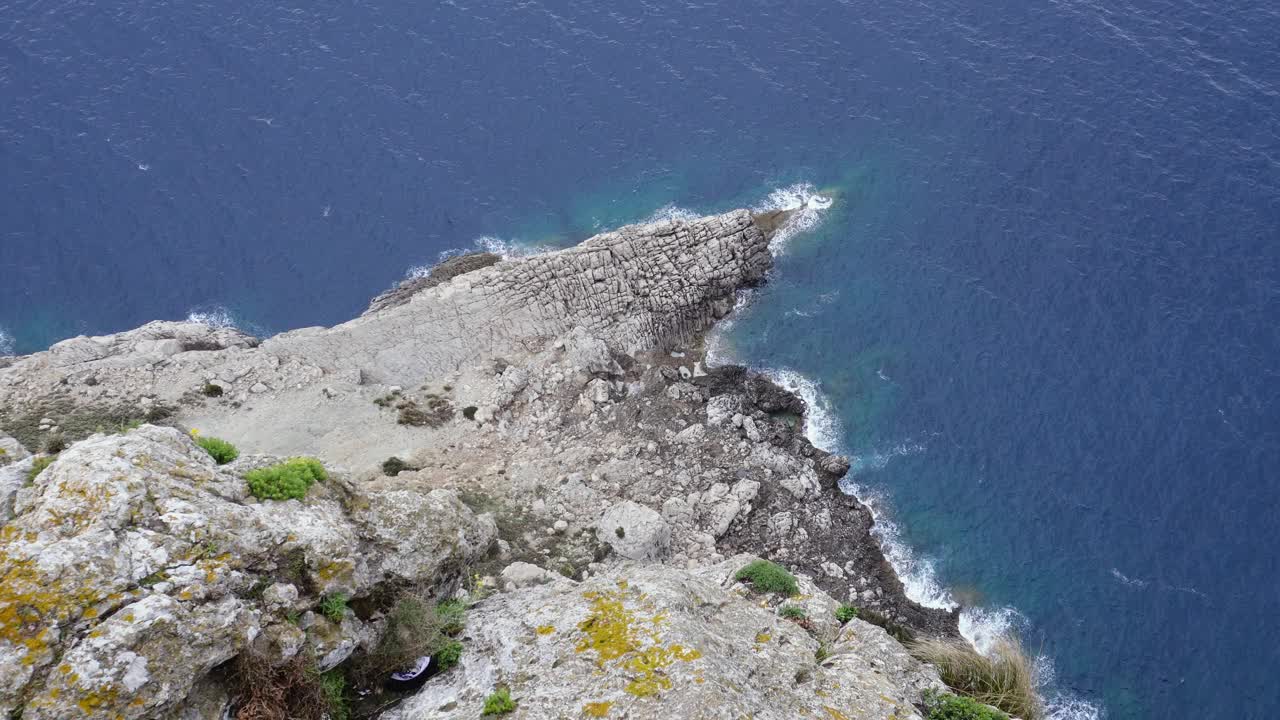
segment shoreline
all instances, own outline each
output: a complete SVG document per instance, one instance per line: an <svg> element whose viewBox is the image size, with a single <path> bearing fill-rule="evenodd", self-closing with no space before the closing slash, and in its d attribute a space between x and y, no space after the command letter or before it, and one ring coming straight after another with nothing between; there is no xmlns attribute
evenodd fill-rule
<svg viewBox="0 0 1280 720"><path fill-rule="evenodd" d="M960 637L959 611L924 607L913 600L878 539L872 509L840 488L851 462L814 445L808 435L822 408L762 372L735 365L703 367L745 289L767 282L786 212L734 213L620 228L566 250L509 261L479 254L454 256L373 299L367 312L333 328L303 328L260 340L226 326L156 322L115 336L73 338L0 369L0 428L33 449L79 446L86 434L136 422L160 422L224 439L249 452L282 457L312 455L340 469L351 492L449 493L473 516L494 523L493 546L467 561L465 575L496 578L520 562L582 582L616 572L620 563L643 562L693 573L745 555L775 560L903 642L913 637ZM20 512L31 503L21 494L5 513ZM612 521L628 526L615 537L601 530ZM376 592L357 584L351 594Z"/></svg>

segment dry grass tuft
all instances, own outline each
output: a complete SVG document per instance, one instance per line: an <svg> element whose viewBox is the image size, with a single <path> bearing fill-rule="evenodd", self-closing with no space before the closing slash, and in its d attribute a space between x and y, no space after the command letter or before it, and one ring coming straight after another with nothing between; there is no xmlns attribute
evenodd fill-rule
<svg viewBox="0 0 1280 720"><path fill-rule="evenodd" d="M999 709L1023 720L1042 720L1044 711L1042 703L1036 691L1037 677L1034 659L1027 654L1016 639L1002 638L994 646L990 656L981 654L963 640L924 639L911 642L908 647L912 654L922 661L936 666L943 681L957 692Z"/></svg>
<svg viewBox="0 0 1280 720"><path fill-rule="evenodd" d="M232 677L236 710L234 716L235 720L322 720L328 716L329 703L315 674L310 671L301 652L290 662L274 667L266 659L246 651L237 658Z"/></svg>

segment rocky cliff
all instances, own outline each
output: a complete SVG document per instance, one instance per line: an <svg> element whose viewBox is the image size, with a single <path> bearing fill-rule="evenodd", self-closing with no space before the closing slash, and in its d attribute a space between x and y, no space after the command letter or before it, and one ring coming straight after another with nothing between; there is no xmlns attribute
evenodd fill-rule
<svg viewBox="0 0 1280 720"><path fill-rule="evenodd" d="M955 634L955 617L912 604L870 533L871 513L835 487L849 462L812 447L802 435L804 402L743 368L707 368L701 354L704 331L731 310L737 290L763 281L771 265L769 234L786 218L736 213L623 228L570 249L519 260L461 259L378 297L363 316L335 327L302 329L261 341L234 330L163 321L111 336L73 338L0 370L0 713L28 718L272 717L245 676L275 677L292 663L343 677L359 715L401 718L478 717L486 696L501 686L515 699L515 717L916 717L922 691L941 683L881 628L835 615L847 603L900 637L907 633ZM409 693L387 691L367 670L399 626L403 598L456 598L469 605L467 623L449 631L462 649L460 663ZM244 479L252 471L300 454L323 461L325 477L299 499L269 500L252 496ZM795 598L757 592L734 576L754 555L773 559L801 577ZM188 430L234 442L244 456L221 466L194 443Z"/></svg>

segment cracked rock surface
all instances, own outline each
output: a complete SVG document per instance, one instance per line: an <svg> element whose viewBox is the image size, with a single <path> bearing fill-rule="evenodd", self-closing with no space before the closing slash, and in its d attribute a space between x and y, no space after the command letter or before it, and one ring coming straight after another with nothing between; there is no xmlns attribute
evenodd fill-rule
<svg viewBox="0 0 1280 720"><path fill-rule="evenodd" d="M340 666L376 645L386 626L385 602L407 588L443 600L465 586L504 588L497 594L472 593L462 664L384 710L390 718L476 717L485 695L501 683L520 701L515 717L915 717L921 691L938 680L879 627L833 619L839 603L852 603L890 630L955 636L957 616L910 602L874 538L870 511L838 488L850 462L811 446L803 434L805 402L748 368L708 366L703 336L732 308L737 290L762 282L771 265L769 231L786 218L735 211L705 218L626 227L565 250L518 260L468 256L379 296L364 315L335 327L300 329L263 340L226 328L162 321L111 336L74 338L0 368L0 716L21 710L23 718L221 718L237 709L226 675L229 662L248 651L277 664L302 656L318 671ZM248 494L244 473L299 454L320 458L329 474L300 500L259 501ZM730 578L754 555L774 560L798 575L803 593L794 599L758 597ZM192 429L234 442L240 458L220 467L191 440ZM353 605L332 618L318 611L323 599L340 594ZM805 608L804 624L779 617L783 602Z"/></svg>

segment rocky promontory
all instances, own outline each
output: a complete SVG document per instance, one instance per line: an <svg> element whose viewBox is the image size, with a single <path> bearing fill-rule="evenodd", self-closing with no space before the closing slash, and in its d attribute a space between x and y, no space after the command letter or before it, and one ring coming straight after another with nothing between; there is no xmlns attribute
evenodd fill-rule
<svg viewBox="0 0 1280 720"><path fill-rule="evenodd" d="M0 713L23 718L235 718L298 717L476 718L506 692L512 717L918 718L925 689L945 689L934 670L914 659L894 637L956 635L956 616L912 603L871 534L872 514L837 488L849 461L813 447L803 435L804 402L748 368L706 366L704 334L732 310L738 290L764 282L772 264L770 236L786 217L739 211L704 218L625 227L564 250L521 259L466 255L377 297L363 315L339 326L296 330L266 339L195 323L157 322L117 335L73 338L0 367ZM761 557L797 575L796 587L777 593L738 573ZM310 462L267 493L248 480L302 456ZM414 682L387 679L420 652L433 658ZM196 443L213 436L239 451L219 457Z"/></svg>

